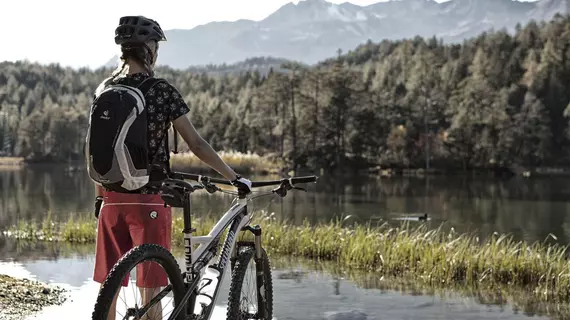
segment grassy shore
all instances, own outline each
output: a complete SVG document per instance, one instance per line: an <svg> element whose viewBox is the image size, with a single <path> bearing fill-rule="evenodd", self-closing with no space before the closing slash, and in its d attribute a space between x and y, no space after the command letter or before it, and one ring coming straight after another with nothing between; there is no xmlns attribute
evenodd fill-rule
<svg viewBox="0 0 570 320"><path fill-rule="evenodd" d="M244 153L229 151L220 151L218 153L223 160L231 167L238 172L245 173L258 173L263 174L276 173L283 167L283 163L278 159L272 158L268 156L261 156L255 153ZM211 171L213 170L192 153L179 153L171 155L171 165L174 170L194 171Z"/></svg>
<svg viewBox="0 0 570 320"><path fill-rule="evenodd" d="M540 301L553 302L570 301L570 266L566 258L565 247L540 243L515 242L511 237L504 235L494 235L483 241L474 236L443 231L443 229L429 230L423 225L413 226L406 223L394 227L386 223L381 225L361 225L343 226L342 220L311 226L308 222L298 226L279 221L270 216L259 215L253 220L263 226L265 247L273 254L296 256L333 261L343 268L360 270L390 277L409 279L427 286L442 287L462 286L492 288L508 285L524 290ZM57 224L48 217L42 222L22 222L6 231L6 235L20 239L52 241L94 242L96 235L96 222L94 218L88 216ZM206 216L193 222L199 236L206 234L217 220ZM173 242L175 246L182 247L182 217L176 216L173 225Z"/></svg>
<svg viewBox="0 0 570 320"><path fill-rule="evenodd" d="M0 157L0 170L10 170L17 169L21 168L24 164L24 158L20 157Z"/></svg>
<svg viewBox="0 0 570 320"><path fill-rule="evenodd" d="M232 151L220 151L218 153L223 160L235 170L242 173L270 174L277 173L284 167L284 162L277 157L269 156L264 156L249 152L243 153ZM215 173L214 171L192 153L186 152L182 152L177 154L171 154L171 165L174 170ZM0 170L8 170L19 169L25 165L25 159L21 157L0 157Z"/></svg>
<svg viewBox="0 0 570 320"><path fill-rule="evenodd" d="M493 286L490 288L482 286L466 286L459 283L452 284L438 283L422 283L409 278L385 276L381 274L348 268L333 261L327 261L276 254L269 252L274 279L289 280L304 283L309 274L316 272L329 276L340 281L351 280L358 288L397 292L403 295L430 295L443 298L469 298L481 304L500 306L510 308L516 312L523 312L528 316L546 316L552 319L567 319L570 312L570 302L557 303L548 301L537 301L535 294L531 291L503 284ZM20 259L41 259L45 257L56 259L73 257L88 258L92 257L95 249L93 243L50 242L21 240L13 243L15 251ZM182 247L174 247L173 252L176 257L182 257L184 253Z"/></svg>

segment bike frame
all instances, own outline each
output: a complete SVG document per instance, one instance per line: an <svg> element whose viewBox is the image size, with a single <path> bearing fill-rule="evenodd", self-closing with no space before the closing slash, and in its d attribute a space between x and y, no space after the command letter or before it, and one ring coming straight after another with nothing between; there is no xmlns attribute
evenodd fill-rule
<svg viewBox="0 0 570 320"><path fill-rule="evenodd" d="M185 248L185 255L186 271L190 273L192 264L202 258L208 248L213 244L214 240L218 239L230 224L231 222L236 221L238 222L237 232L252 220L250 218L247 214L247 210L246 199L240 199L237 204L233 205L222 217L206 236L192 236L192 232L184 232ZM227 257L220 256L218 263L227 263ZM199 244L198 248L192 253L190 248L195 244ZM235 241L228 244L233 248ZM226 238L226 241L232 239Z"/></svg>
<svg viewBox="0 0 570 320"><path fill-rule="evenodd" d="M249 227L251 220L247 208L248 197L240 194L236 203L230 207L206 236L193 236L192 219L191 194L197 189L211 190L212 183L231 185L230 181L182 173L174 173L175 179L168 179L164 182L184 189L182 200L184 223L183 236L184 234L185 260L183 279L185 286L185 293L180 303L173 311L169 319L175 319L186 306L185 318L191 319L210 320L229 259L237 255L236 246L238 233L246 230L252 232L254 236L254 241L246 244L255 248L257 293L258 302L264 301L265 293L259 291L263 289L263 265L261 239L262 231L259 226ZM202 310L200 316L194 313L197 294L197 287L200 282L203 271L216 256L218 260L213 264L220 271L219 280L214 291L211 302L207 308ZM281 187L272 191L283 198L289 189L301 189L294 186L295 181L301 183L316 182L317 176L297 177L272 181L252 182L252 188L258 187L279 185ZM172 288L170 284L149 302L149 306L145 307L142 314L151 306L168 294ZM221 252L217 252L222 234L227 228L228 230ZM206 185L192 185L184 181L184 179L195 180ZM261 309L257 311L262 319L265 315L265 310ZM198 244L197 249L192 253L192 246ZM220 190L215 187L212 192ZM287 182L286 188L280 188L285 186Z"/></svg>
<svg viewBox="0 0 570 320"><path fill-rule="evenodd" d="M211 318L230 256L234 252L237 241L237 234L245 228L249 223L252 220L247 211L247 197L240 197L236 203L230 207L206 236L193 236L195 229L192 228L192 210L190 197L193 190L184 194L183 204L184 226L183 233L184 237L185 257L184 275L183 279L186 287L186 292L181 302L173 311L169 319L175 318L182 310L186 304L186 317L194 315L199 316L194 313L197 294L198 292L197 287L201 279L202 272L217 256L217 260L214 264L220 271L219 280L216 287L210 304L206 309L201 311L202 320L208 320ZM261 249L261 229L250 228L256 237L254 244L256 248L256 254L258 257ZM229 229L220 254L216 253L221 237L224 231L229 228ZM156 296L161 298L169 292L168 287L163 290L166 293ZM192 248L195 244L199 245L193 253Z"/></svg>
<svg viewBox="0 0 570 320"><path fill-rule="evenodd" d="M211 316L216 303L220 287L232 252L234 252L237 241L237 235L251 221L251 217L247 213L247 198L241 199L228 210L206 236L192 236L194 229L184 227L188 232L184 232L185 262L185 274L184 281L188 288L193 287L186 294L190 293L187 305L187 311L190 316L194 313L196 300L196 288L201 279L200 275L205 268L217 257L215 264L220 270L219 280L215 289L213 299L205 313L202 310L203 320L209 320ZM216 255L214 252L218 246L222 234L229 226L229 230L220 253ZM198 244L198 248L192 254L192 248L194 244Z"/></svg>

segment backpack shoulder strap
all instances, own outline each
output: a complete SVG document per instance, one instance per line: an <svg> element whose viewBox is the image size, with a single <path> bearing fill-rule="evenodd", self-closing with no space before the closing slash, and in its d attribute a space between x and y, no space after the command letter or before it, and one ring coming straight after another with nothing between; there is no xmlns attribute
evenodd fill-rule
<svg viewBox="0 0 570 320"><path fill-rule="evenodd" d="M93 97L94 99L100 95L102 91L104 91L111 83L112 85L113 77L109 77L105 79L104 79L99 85L96 90Z"/></svg>
<svg viewBox="0 0 570 320"><path fill-rule="evenodd" d="M146 96L147 92L153 87L157 84L161 82L166 82L166 80L159 78L158 78L151 77L146 79L142 82L137 87L141 92L144 95L142 96Z"/></svg>

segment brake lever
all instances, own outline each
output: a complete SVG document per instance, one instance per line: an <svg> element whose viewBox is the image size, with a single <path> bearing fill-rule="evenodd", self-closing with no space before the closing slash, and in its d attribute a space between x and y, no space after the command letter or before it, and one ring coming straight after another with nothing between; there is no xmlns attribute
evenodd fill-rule
<svg viewBox="0 0 570 320"><path fill-rule="evenodd" d="M216 192L222 190L214 184L206 183L202 185L204 186L204 187L208 193L212 194Z"/></svg>
<svg viewBox="0 0 570 320"><path fill-rule="evenodd" d="M272 192L277 194L277 195L281 197L285 197L287 194L287 189L281 185L280 186L272 190Z"/></svg>
<svg viewBox="0 0 570 320"><path fill-rule="evenodd" d="M272 190L273 193L275 193L281 197L285 197L287 194L289 189L290 190L300 190L306 192L308 191L304 188L293 186L289 184L287 185L283 184L278 187Z"/></svg>

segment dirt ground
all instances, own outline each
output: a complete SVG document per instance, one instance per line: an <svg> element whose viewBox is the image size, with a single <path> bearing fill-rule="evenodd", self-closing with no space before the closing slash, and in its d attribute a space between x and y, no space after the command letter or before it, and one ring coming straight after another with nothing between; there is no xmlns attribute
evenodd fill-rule
<svg viewBox="0 0 570 320"><path fill-rule="evenodd" d="M30 280L15 278L0 274L0 319L9 320L21 319L25 316L31 314L40 310L44 307L52 305L61 305L66 299L64 295L65 290L61 288Z"/></svg>

